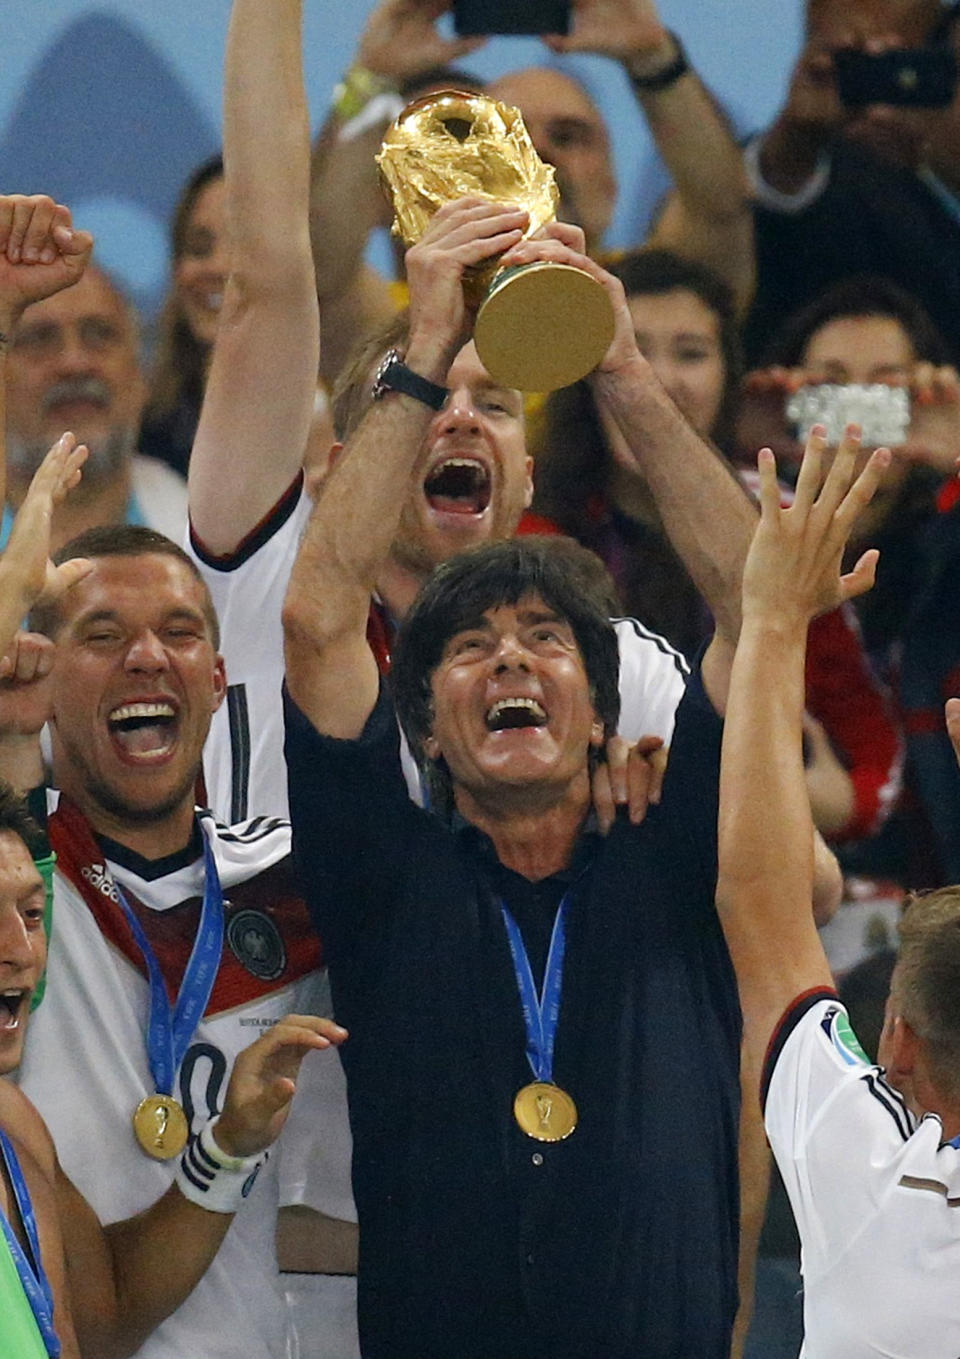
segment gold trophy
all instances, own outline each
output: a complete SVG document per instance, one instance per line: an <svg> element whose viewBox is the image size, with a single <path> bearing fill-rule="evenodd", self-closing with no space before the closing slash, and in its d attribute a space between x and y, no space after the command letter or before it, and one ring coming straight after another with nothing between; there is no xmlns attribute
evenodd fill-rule
<svg viewBox="0 0 960 1359"><path fill-rule="evenodd" d="M524 208L529 214L528 237L554 218L559 197L554 169L540 161L518 110L485 96L457 91L440 91L408 104L388 131L377 160L395 211L393 230L409 246L419 240L434 213L446 203L467 195ZM550 261L504 269L496 258L470 271L463 281L468 303L478 308L474 337L481 361L497 382L525 391L548 392L581 379L600 362L614 334L613 307L603 286L584 270Z"/></svg>

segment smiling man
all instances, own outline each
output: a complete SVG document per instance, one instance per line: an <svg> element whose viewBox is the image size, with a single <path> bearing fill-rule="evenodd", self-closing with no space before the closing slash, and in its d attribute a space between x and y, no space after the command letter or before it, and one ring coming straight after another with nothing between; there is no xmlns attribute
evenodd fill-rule
<svg viewBox="0 0 960 1359"><path fill-rule="evenodd" d="M71 429L91 449L84 481L75 498L58 507L54 524L54 549L88 527L122 522L143 523L178 539L186 519L186 497L183 479L155 459L137 453L137 436L146 390L140 364L137 320L131 306L104 272L90 266L72 287L28 307L13 332L7 363L8 504L1 533L4 542L9 533L13 513L23 501L32 476L48 448L65 429Z"/></svg>
<svg viewBox="0 0 960 1359"><path fill-rule="evenodd" d="M484 547L452 559L435 572L406 617L394 659L392 692L404 730L427 775L435 816L410 802L400 770L394 714L364 635L361 603L328 579L321 622L314 574L325 552L316 516L293 574L285 613L290 704L287 741L295 851L326 950L338 1014L354 1033L344 1059L355 1144L354 1184L361 1229L359 1316L364 1359L514 1359L530 1342L556 1356L728 1356L736 1298L739 1014L733 978L713 908L719 720L706 693L724 687L722 646L708 652L680 705L662 800L638 827L622 818L604 839L589 819L591 761L618 722L617 639L608 617L609 582L596 559L568 540L527 538ZM342 627L329 626L339 601Z"/></svg>

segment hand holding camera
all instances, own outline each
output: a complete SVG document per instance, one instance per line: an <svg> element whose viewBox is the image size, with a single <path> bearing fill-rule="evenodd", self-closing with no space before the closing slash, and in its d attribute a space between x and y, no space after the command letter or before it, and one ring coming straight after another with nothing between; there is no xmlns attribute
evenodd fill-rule
<svg viewBox="0 0 960 1359"><path fill-rule="evenodd" d="M960 377L952 366L917 362L904 382L856 384L825 382L823 374L797 368L772 367L752 372L745 377L737 433L737 450L751 459L759 447L769 444L780 459L799 460L803 442L812 423L825 424L832 443L851 421L862 426L864 447L891 446L897 458L926 465L945 477L955 475L960 448Z"/></svg>

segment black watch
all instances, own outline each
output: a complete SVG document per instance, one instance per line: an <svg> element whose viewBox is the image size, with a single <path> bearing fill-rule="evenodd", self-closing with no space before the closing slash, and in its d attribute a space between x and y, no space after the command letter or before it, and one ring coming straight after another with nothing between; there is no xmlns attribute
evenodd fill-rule
<svg viewBox="0 0 960 1359"><path fill-rule="evenodd" d="M405 364L399 351L394 348L385 354L376 372L372 390L373 400L380 400L391 390L410 396L437 411L442 409L449 395L448 389L427 379L416 373Z"/></svg>
<svg viewBox="0 0 960 1359"><path fill-rule="evenodd" d="M676 54L673 60L654 74L643 76L634 75L628 68L628 77L633 88L640 93L654 93L671 87L690 69L685 50L680 40L674 32L667 30L674 45Z"/></svg>

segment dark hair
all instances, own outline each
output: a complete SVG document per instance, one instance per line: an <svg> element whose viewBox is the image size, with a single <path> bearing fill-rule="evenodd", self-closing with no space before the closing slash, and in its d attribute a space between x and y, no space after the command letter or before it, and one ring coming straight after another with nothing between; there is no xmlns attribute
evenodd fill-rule
<svg viewBox="0 0 960 1359"><path fill-rule="evenodd" d="M193 560L173 541L161 533L141 525L123 524L93 527L77 535L58 550L53 559L56 565L73 558L136 557L148 555L163 555L172 557L185 566L202 588L203 609L214 647L218 650L220 643L219 623L207 584ZM30 630L54 638L63 620L58 601L51 604L35 606L29 616Z"/></svg>
<svg viewBox="0 0 960 1359"><path fill-rule="evenodd" d="M610 468L609 448L589 382L583 381L551 394L545 405L542 437L537 454L533 509L553 520L566 532L582 539L588 536L590 501L604 496ZM736 396L742 372L742 355L735 301L730 287L712 270L662 249L641 250L629 252L607 268L622 281L629 301L630 296L661 295L680 290L691 292L717 317L725 374L723 401L711 435L721 448L731 443Z"/></svg>
<svg viewBox="0 0 960 1359"><path fill-rule="evenodd" d="M335 435L340 442L346 441L359 424L371 404L374 372L379 361L390 348L405 349L409 334L409 310L403 309L382 326L359 341L348 357L335 382L330 405Z"/></svg>
<svg viewBox="0 0 960 1359"><path fill-rule="evenodd" d="M899 324L909 338L917 359L943 365L950 360L947 347L926 310L915 297L884 276L858 275L840 280L820 294L810 303L792 315L774 337L763 358L763 366L775 364L791 367L802 364L804 351L812 338L823 326L837 319L878 317L890 319Z"/></svg>
<svg viewBox="0 0 960 1359"><path fill-rule="evenodd" d="M35 858L48 852L43 833L30 811L26 799L4 780L0 778L0 833L7 832L13 833L21 839L31 855Z"/></svg>
<svg viewBox="0 0 960 1359"><path fill-rule="evenodd" d="M183 399L199 407L203 394L209 347L195 336L182 312L175 288L171 286L158 323L156 353L147 405L147 419L156 419L173 411ZM182 190L170 226L171 259L175 266L184 253L189 222L198 198L209 183L223 177L223 157L218 154L201 164L191 173Z"/></svg>
<svg viewBox="0 0 960 1359"><path fill-rule="evenodd" d="M615 732L619 716L619 657L616 633L609 619L617 610L613 584L598 557L568 538L529 535L465 551L440 565L425 583L401 627L395 648L391 682L398 715L414 756L427 778L434 807L448 810L453 787L444 761L432 762L425 757L424 744L432 729L432 676L452 635L477 623L489 609L537 595L571 625L585 668L593 703L608 736Z"/></svg>

